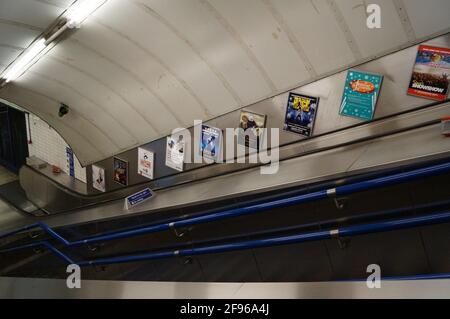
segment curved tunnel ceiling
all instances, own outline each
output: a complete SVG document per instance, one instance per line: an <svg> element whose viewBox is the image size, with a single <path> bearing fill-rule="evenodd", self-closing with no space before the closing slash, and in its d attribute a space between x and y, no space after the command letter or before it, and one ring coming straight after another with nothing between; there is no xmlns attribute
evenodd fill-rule
<svg viewBox="0 0 450 319"><path fill-rule="evenodd" d="M60 42L16 81L0 90L0 97L27 109L44 119L59 132L72 147L84 166L169 134L173 128L192 126L194 119L209 119L294 88L347 66L352 65L429 37L450 31L450 0L371 0L382 7L382 29L366 29L366 1L355 0L109 0L80 27ZM45 29L56 20L73 1L67 0L0 0L0 71L4 68ZM70 105L71 112L62 119L57 116L60 102Z"/></svg>

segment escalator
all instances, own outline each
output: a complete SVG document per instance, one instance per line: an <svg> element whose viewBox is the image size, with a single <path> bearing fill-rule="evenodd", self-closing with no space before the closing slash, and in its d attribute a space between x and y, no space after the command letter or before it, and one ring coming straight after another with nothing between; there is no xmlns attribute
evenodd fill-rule
<svg viewBox="0 0 450 319"><path fill-rule="evenodd" d="M177 177L178 184L156 190L156 196L150 201L130 210L124 209L123 192L116 198L109 193L103 198L64 200L68 197L75 198L72 193L26 166L20 176L31 176L28 180L20 179L28 195L36 187L46 188L51 195L64 191L66 197L55 196L59 208L73 202L75 207L41 217L11 211L1 214L0 276L34 278L67 278L66 265L74 262L82 266L82 279L134 281L209 282L306 282L363 279L367 277L367 265L380 264L385 278L405 277L420 275L445 277L450 271L450 262L445 252L448 248L448 213L450 209L449 164L450 153L449 140L441 135L439 117L448 112L449 102L444 102L350 128L280 148L280 166L277 175L261 176L258 167L236 170L214 165ZM305 151L298 156L298 147ZM162 186L166 181L155 181Z"/></svg>

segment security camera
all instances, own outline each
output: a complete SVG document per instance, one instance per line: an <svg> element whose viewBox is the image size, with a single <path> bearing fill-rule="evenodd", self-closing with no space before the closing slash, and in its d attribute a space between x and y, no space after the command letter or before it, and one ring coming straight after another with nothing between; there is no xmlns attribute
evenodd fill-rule
<svg viewBox="0 0 450 319"><path fill-rule="evenodd" d="M59 117L61 117L61 118L65 116L65 115L69 113L69 106L65 105L66 104L61 103L59 110Z"/></svg>

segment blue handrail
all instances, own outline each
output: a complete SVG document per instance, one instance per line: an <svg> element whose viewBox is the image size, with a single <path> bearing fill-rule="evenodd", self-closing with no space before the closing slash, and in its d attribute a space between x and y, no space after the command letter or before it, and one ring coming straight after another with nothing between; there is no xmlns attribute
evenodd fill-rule
<svg viewBox="0 0 450 319"><path fill-rule="evenodd" d="M27 245L28 248L32 247L43 246L47 247L58 257L71 264L76 263L81 267L106 265L160 259L174 257L186 257L191 256L226 252L249 249L269 247L284 245L295 244L312 241L353 236L415 227L450 222L450 211L442 212L424 216L412 217L388 221L351 226L344 227L330 230L326 230L283 236L252 240L194 248L156 252L134 255L128 255L115 257L81 261L74 261L66 255L46 242L40 242ZM8 251L14 251L16 248L12 248Z"/></svg>
<svg viewBox="0 0 450 319"><path fill-rule="evenodd" d="M24 231L36 228L40 228L62 244L67 247L75 247L87 244L91 244L158 232L177 228L190 226L202 223L213 222L225 219L257 213L277 208L310 202L330 197L347 195L353 193L400 183L448 172L450 171L450 162L405 172L398 173L387 176L375 178L366 181L362 181L329 189L321 190L306 194L298 195L282 199L261 203L239 208L231 209L184 219L178 219L158 224L122 231L115 231L110 233L78 240L74 241L69 241L60 235L46 224L41 222L26 226L4 234L0 235L0 239L20 233ZM0 251L1 252L11 251L22 249L21 246L11 249Z"/></svg>

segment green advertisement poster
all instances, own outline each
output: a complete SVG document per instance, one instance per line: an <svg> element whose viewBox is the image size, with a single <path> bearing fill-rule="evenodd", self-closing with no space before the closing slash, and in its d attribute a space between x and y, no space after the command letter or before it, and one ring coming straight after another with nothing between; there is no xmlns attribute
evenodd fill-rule
<svg viewBox="0 0 450 319"><path fill-rule="evenodd" d="M366 120L372 120L374 115L375 109L382 83L383 79L382 75L352 70L349 70L347 76L343 97L340 109L340 114L344 116L348 116Z"/></svg>

